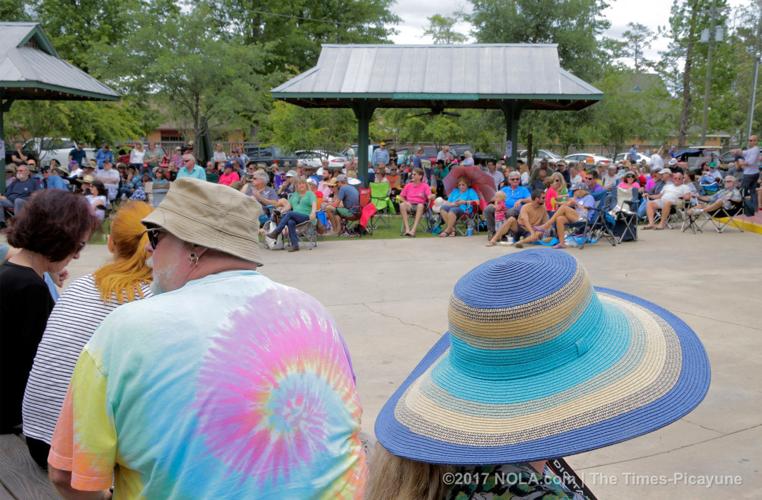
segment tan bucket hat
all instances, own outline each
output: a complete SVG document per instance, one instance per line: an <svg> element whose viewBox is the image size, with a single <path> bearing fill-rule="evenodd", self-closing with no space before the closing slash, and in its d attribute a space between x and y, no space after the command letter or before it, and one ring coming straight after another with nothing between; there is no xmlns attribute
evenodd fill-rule
<svg viewBox="0 0 762 500"><path fill-rule="evenodd" d="M142 221L144 225L161 227L176 237L187 242L226 253L261 266L258 235L261 206L256 200L227 186L187 177L178 179L172 183L166 196L155 210Z"/></svg>

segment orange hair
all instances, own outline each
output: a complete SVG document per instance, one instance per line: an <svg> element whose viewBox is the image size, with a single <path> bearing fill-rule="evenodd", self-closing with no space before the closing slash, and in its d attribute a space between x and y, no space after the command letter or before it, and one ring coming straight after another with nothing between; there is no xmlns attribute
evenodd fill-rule
<svg viewBox="0 0 762 500"><path fill-rule="evenodd" d="M113 246L114 260L98 269L94 274L95 283L104 301L116 300L117 303L129 302L143 297L141 283L150 283L152 279L152 269L145 263L150 256L146 249L148 238L141 220L151 213L152 207L145 202L137 201L129 201L120 208L112 222L110 239Z"/></svg>

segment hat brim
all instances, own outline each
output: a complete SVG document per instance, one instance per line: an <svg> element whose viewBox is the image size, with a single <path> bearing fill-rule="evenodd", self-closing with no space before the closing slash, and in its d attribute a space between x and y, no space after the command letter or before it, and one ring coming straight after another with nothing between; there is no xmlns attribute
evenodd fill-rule
<svg viewBox="0 0 762 500"><path fill-rule="evenodd" d="M606 326L604 338L575 360L544 373L498 383L463 374L451 363L448 354L452 336L446 332L385 405L376 421L375 431L378 441L392 454L418 461L443 464L467 465L515 463L572 455L622 442L666 426L688 413L702 401L710 385L710 367L704 348L695 334L683 321L657 305L622 292L596 287L599 298L612 316L620 318Z"/></svg>
<svg viewBox="0 0 762 500"><path fill-rule="evenodd" d="M180 240L193 244L220 251L247 261L253 262L258 266L262 266L258 249L258 243L229 234L220 229L210 227L200 223L185 215L171 211L160 205L154 209L152 213L143 219L142 223L147 226L157 226L165 229Z"/></svg>

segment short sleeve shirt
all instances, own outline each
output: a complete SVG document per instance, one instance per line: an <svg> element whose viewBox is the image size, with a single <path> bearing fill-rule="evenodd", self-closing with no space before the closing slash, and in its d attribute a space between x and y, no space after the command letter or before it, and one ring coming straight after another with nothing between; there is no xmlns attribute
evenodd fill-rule
<svg viewBox="0 0 762 500"><path fill-rule="evenodd" d="M296 192L291 194L288 199L294 211L303 215L311 216L312 208L312 204L316 202L316 197L314 193L308 190L303 196Z"/></svg>
<svg viewBox="0 0 762 500"><path fill-rule="evenodd" d="M424 203L428 200L431 190L428 184L421 182L416 185L411 182L405 185L401 193L402 198L411 203L416 204L420 204Z"/></svg>
<svg viewBox="0 0 762 500"><path fill-rule="evenodd" d="M345 208L354 211L359 211L359 193L357 189L352 186L348 185L343 185L339 190L338 194L338 198L342 203Z"/></svg>
<svg viewBox="0 0 762 500"><path fill-rule="evenodd" d="M119 307L106 318L80 354L53 438L49 462L55 468L71 471L71 487L92 492L115 485L115 496L126 498L361 498L367 470L359 433L361 410L347 350L331 316L312 296L276 283L254 271L229 271L194 280L179 289Z"/></svg>
<svg viewBox="0 0 762 500"><path fill-rule="evenodd" d="M743 175L754 175L759 174L759 164L760 148L756 146L743 151L743 153L745 164L743 171Z"/></svg>
<svg viewBox="0 0 762 500"><path fill-rule="evenodd" d="M186 167L184 167L178 170L176 178L177 179L184 177L192 177L196 178L200 180L207 180L206 171L200 166L196 164L190 173Z"/></svg>
<svg viewBox="0 0 762 500"><path fill-rule="evenodd" d="M516 202L523 199L530 198L531 194L527 188L523 186L519 186L513 190L509 185L501 189L506 195L506 205L509 209L513 208Z"/></svg>
<svg viewBox="0 0 762 500"><path fill-rule="evenodd" d="M467 201L478 201L479 198L476 192L473 188L469 188L463 192L458 189L453 189L448 197L448 202ZM470 214L473 210L472 204L468 204L464 206L465 212Z"/></svg>

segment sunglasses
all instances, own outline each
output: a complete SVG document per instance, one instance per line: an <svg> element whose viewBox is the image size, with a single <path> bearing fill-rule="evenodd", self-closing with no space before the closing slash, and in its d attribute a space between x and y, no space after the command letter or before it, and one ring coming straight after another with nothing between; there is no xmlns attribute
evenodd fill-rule
<svg viewBox="0 0 762 500"><path fill-rule="evenodd" d="M162 235L166 233L164 229L156 227L157 228L150 228L145 231L147 235L150 244L153 249L156 249L160 241Z"/></svg>
<svg viewBox="0 0 762 500"><path fill-rule="evenodd" d="M519 181L521 179L517 178L510 178L509 181L511 182L515 181Z"/></svg>

